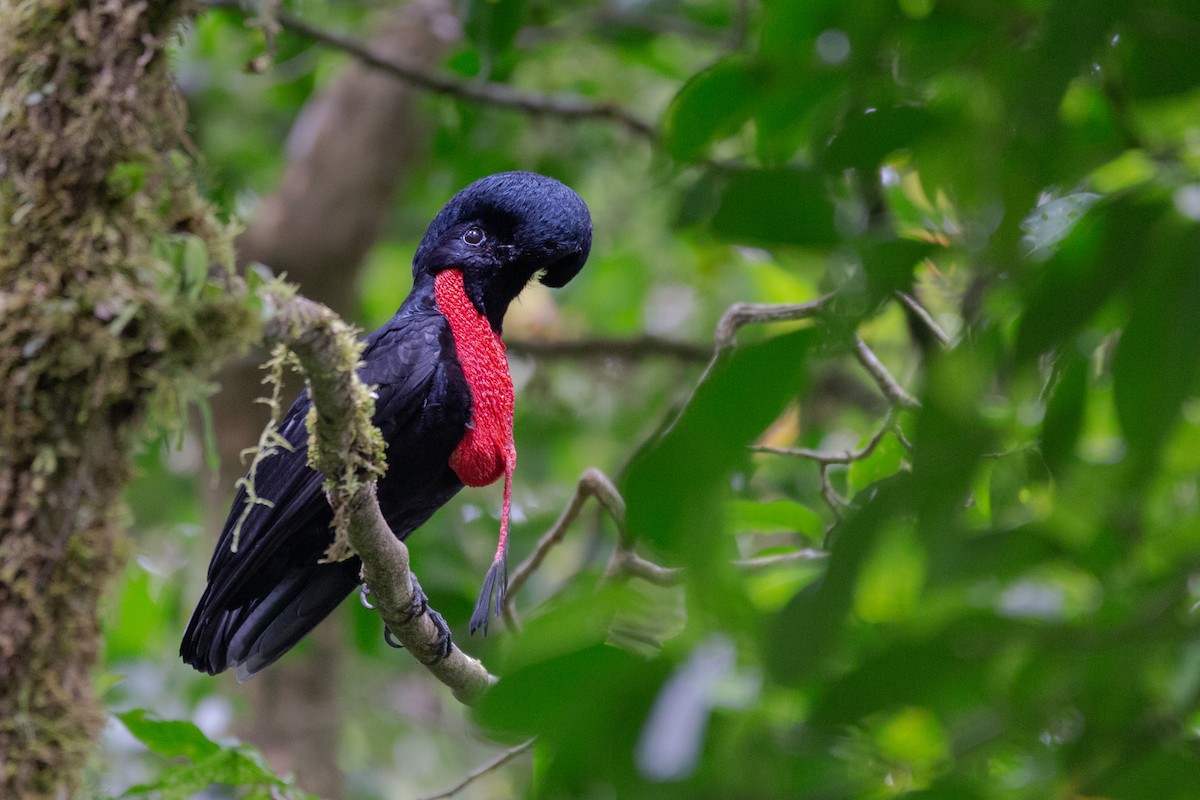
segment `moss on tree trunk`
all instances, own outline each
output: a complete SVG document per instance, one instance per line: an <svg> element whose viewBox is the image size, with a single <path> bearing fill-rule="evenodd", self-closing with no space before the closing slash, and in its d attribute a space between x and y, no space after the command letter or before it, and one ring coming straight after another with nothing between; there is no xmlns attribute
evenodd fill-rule
<svg viewBox="0 0 1200 800"><path fill-rule="evenodd" d="M130 473L130 450L147 418L170 418L216 364L254 333L245 299L209 280L211 269L225 270L232 262L229 234L195 192L189 161L182 153L183 108L168 71L165 49L183 7L177 3L124 2L66 3L49 0L0 0L0 309L0 797L57 798L79 794L81 771L104 720L90 685L100 648L98 612L104 591L123 563L124 515L119 494Z"/></svg>

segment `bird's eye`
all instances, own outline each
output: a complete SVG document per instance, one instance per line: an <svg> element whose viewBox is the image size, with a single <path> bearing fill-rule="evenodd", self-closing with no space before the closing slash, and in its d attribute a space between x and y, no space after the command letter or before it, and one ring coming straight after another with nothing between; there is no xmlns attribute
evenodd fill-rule
<svg viewBox="0 0 1200 800"><path fill-rule="evenodd" d="M465 243L471 246L479 246L486 239L484 232L478 227L473 226L463 234L462 238Z"/></svg>

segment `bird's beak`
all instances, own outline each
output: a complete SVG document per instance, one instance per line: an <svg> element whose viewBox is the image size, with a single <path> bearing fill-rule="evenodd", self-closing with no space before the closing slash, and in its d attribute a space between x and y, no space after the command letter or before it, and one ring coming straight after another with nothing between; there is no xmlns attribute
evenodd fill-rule
<svg viewBox="0 0 1200 800"><path fill-rule="evenodd" d="M539 282L551 288L561 288L578 274L583 267L586 256L578 252L571 252L552 261L542 269Z"/></svg>

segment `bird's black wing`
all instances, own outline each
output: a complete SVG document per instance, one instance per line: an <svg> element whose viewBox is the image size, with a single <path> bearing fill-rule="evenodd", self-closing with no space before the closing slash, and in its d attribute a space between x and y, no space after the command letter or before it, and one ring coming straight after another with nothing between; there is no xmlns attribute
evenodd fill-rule
<svg viewBox="0 0 1200 800"><path fill-rule="evenodd" d="M235 665L241 679L260 671L289 649L336 606L358 584L358 559L329 564L319 563L331 540L331 511L323 491L323 476L308 467L305 420L311 405L306 391L297 399L280 425L280 433L292 446L260 462L254 481L255 494L271 503L253 505L243 519L235 540L235 529L250 497L242 487L231 509L209 567L208 584L189 623L180 651L186 662L210 675ZM469 398L445 318L428 306L406 304L392 321L369 336L359 376L376 390L376 420L388 445L389 472L380 482L380 503L397 536L405 537L461 487L446 463L469 418Z"/></svg>

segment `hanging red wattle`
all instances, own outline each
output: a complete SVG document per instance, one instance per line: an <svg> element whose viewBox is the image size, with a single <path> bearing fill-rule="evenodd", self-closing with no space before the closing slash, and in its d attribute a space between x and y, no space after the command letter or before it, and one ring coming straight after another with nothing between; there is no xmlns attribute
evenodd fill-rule
<svg viewBox="0 0 1200 800"><path fill-rule="evenodd" d="M467 296L464 289L462 271L445 269L435 277L435 295L438 309L448 320L458 356L472 399L472 418L464 436L451 455L449 465L465 485L476 487L489 485L503 475L505 479L500 535L495 559L501 558L506 547L510 516L512 477L516 459L513 429L514 392L503 341Z"/></svg>

